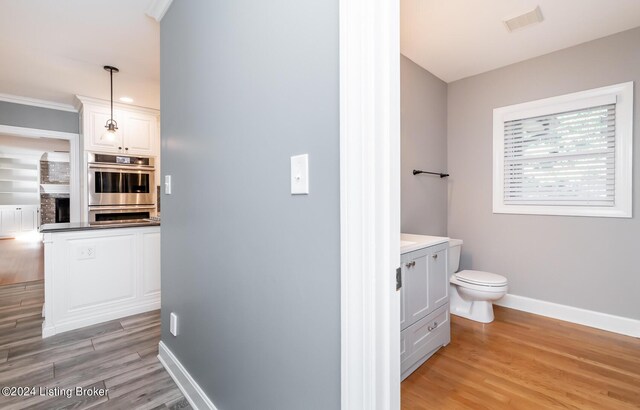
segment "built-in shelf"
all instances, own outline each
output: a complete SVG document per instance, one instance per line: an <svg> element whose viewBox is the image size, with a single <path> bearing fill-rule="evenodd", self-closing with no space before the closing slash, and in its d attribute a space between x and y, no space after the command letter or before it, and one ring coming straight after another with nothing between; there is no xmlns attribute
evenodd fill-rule
<svg viewBox="0 0 640 410"><path fill-rule="evenodd" d="M70 192L70 185L66 184L40 184L40 188L41 188L40 192L42 193L55 194L69 194Z"/></svg>
<svg viewBox="0 0 640 410"><path fill-rule="evenodd" d="M38 176L36 173L30 174L25 174L21 172L4 172L7 170L0 170L0 181L8 183L38 183Z"/></svg>
<svg viewBox="0 0 640 410"><path fill-rule="evenodd" d="M36 158L6 155L0 157L0 205L20 205L25 204L24 200L28 198L28 203L38 204L40 191L39 182L39 160Z"/></svg>
<svg viewBox="0 0 640 410"><path fill-rule="evenodd" d="M42 155L41 160L41 161L56 162L70 162L70 157L68 152L47 152Z"/></svg>

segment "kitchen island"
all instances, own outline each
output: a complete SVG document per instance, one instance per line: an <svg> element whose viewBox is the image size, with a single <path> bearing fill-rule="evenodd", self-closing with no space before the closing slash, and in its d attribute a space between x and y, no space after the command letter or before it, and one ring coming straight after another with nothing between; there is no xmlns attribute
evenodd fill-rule
<svg viewBox="0 0 640 410"><path fill-rule="evenodd" d="M160 308L160 222L142 222L112 225L92 225L85 223L58 224L42 225L40 232L44 235L45 287L44 319L42 334L44 338L63 332L103 322Z"/></svg>

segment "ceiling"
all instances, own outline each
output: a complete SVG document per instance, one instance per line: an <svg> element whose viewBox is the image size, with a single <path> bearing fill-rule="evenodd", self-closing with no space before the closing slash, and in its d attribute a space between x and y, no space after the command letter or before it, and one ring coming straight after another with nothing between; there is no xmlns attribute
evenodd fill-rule
<svg viewBox="0 0 640 410"><path fill-rule="evenodd" d="M76 94L109 99L108 73L102 69L103 65L114 65L122 70L114 77L114 96L116 100L124 96L133 98L135 105L156 108L160 107L159 24L145 14L153 0L0 0L0 93L9 94L72 105ZM632 28L640 26L640 1L636 0L459 0L401 0L401 51L406 56L446 82L453 81ZM536 5L540 5L545 21L509 34L501 20L532 10Z"/></svg>
<svg viewBox="0 0 640 410"><path fill-rule="evenodd" d="M401 0L401 53L446 82L450 82L616 33L640 26L640 0ZM544 17L544 22L509 33L501 21L532 10L539 5Z"/></svg>
<svg viewBox="0 0 640 410"><path fill-rule="evenodd" d="M74 95L78 94L98 98L109 99L109 73L101 68L105 65L112 65L120 68L120 73L114 75L114 100L124 96L133 98L133 104L157 109L160 105L160 49L160 36L159 23L144 14L153 0L0 0L0 93L50 101L65 104L75 104Z"/></svg>

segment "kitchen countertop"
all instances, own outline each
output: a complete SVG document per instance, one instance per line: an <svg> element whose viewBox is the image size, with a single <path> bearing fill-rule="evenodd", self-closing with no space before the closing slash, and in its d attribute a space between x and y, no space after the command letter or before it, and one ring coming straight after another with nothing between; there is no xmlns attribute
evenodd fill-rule
<svg viewBox="0 0 640 410"><path fill-rule="evenodd" d="M448 237L444 237L421 235L409 234L401 233L400 249L400 253L403 254L424 248L443 243L450 241Z"/></svg>
<svg viewBox="0 0 640 410"><path fill-rule="evenodd" d="M89 224L88 222L70 223L65 223L45 224L40 226L40 233L50 233L74 231L93 230L116 229L122 228L143 227L152 227L161 225L159 221L150 221L146 222L134 222L130 223L108 224L99 225L93 224Z"/></svg>

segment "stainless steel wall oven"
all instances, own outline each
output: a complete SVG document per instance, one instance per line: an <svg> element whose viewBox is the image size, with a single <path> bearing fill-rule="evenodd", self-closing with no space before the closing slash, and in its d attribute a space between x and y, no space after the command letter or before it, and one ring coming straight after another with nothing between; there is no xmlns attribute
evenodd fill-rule
<svg viewBox="0 0 640 410"><path fill-rule="evenodd" d="M89 223L120 223L147 219L156 215L156 192L154 159L149 157L139 157L119 155L88 153L88 187Z"/></svg>

